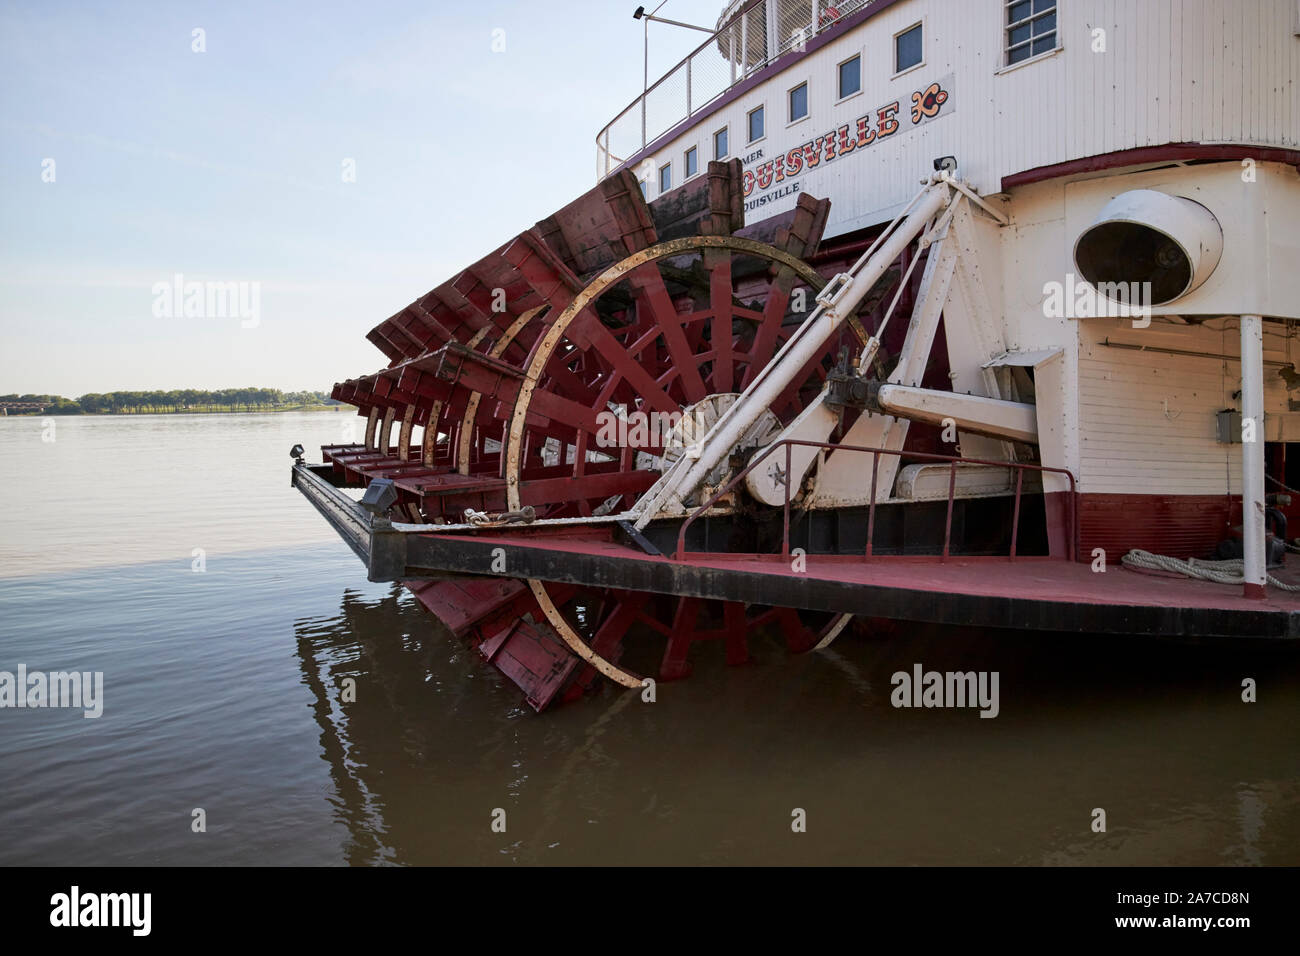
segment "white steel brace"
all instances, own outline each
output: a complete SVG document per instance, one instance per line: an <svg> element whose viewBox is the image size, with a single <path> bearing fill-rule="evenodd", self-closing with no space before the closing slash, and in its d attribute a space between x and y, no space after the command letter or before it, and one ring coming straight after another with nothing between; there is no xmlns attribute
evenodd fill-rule
<svg viewBox="0 0 1300 956"><path fill-rule="evenodd" d="M827 341L867 295L892 264L933 219L964 196L948 173L933 175L914 198L847 273L837 276L817 299L818 306L741 395L705 435L697 447L676 461L632 509L639 514L635 527L642 529L660 512L679 513L684 510L683 498L699 487L750 426L780 396L797 374L824 349Z"/></svg>

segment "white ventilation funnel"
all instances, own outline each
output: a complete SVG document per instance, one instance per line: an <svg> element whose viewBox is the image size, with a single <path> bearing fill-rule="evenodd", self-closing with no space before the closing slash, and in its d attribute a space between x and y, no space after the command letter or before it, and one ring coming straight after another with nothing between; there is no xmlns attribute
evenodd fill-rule
<svg viewBox="0 0 1300 956"><path fill-rule="evenodd" d="M1081 233L1074 247L1074 261L1079 274L1105 295L1107 283L1150 283L1150 306L1171 302L1199 287L1216 268L1223 250L1223 231L1217 219L1206 207L1192 200L1149 189L1136 189L1119 194L1104 206L1094 223Z"/></svg>

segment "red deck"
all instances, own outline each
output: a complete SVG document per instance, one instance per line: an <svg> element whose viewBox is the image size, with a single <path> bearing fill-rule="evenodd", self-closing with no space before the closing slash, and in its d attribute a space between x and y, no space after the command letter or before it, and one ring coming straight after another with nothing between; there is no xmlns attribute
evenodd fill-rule
<svg viewBox="0 0 1300 956"><path fill-rule="evenodd" d="M1228 585L1127 568L1116 562L1103 573L1093 572L1089 563L1040 558L960 558L880 556L868 560L858 557L807 555L805 572L792 571L788 559L725 554L691 554L685 563L699 567L770 574L779 577L805 577L863 585L885 586L923 592L939 592L1080 603L1259 610L1300 611L1300 593L1270 588L1266 600L1243 598L1240 585ZM618 558L634 555L641 560L673 564L671 558L639 555L612 541L561 537L547 539L546 551ZM493 536L493 542L503 547L538 548L536 538ZM1300 564L1292 568L1274 569L1269 573L1289 583L1300 583Z"/></svg>

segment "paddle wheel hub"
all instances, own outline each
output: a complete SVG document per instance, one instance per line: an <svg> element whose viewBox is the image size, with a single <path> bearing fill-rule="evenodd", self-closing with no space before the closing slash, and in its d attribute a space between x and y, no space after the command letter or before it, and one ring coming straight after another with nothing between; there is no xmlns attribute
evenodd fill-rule
<svg viewBox="0 0 1300 956"><path fill-rule="evenodd" d="M664 439L661 454L638 457L638 467L656 468L661 474L672 468L681 458L698 455L699 443L740 396L737 392L711 394L684 409L679 420L670 429ZM779 418L766 409L761 416L745 431L739 443L740 452L734 458L746 458L744 451L764 447L776 438L783 426ZM729 460L716 466L708 475L697 497L702 501L725 483L743 463Z"/></svg>

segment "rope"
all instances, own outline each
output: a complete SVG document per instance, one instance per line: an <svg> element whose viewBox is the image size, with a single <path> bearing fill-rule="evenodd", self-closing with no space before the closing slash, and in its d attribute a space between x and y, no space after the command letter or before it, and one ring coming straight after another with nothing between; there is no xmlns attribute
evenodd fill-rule
<svg viewBox="0 0 1300 956"><path fill-rule="evenodd" d="M1285 491L1293 494L1300 495L1300 491L1292 488L1271 475L1265 474L1264 478L1285 490Z"/></svg>
<svg viewBox="0 0 1300 956"><path fill-rule="evenodd" d="M527 524L536 519L535 511L532 506L526 506L518 511L511 511L493 514L468 508L464 510L464 518L466 523L483 528L496 528L516 524Z"/></svg>
<svg viewBox="0 0 1300 956"><path fill-rule="evenodd" d="M1190 558L1186 561L1133 548L1121 560L1123 565L1129 567L1172 572L1199 579L1225 584L1241 585L1245 582L1243 559L1209 560ZM1288 584L1271 575L1266 575L1268 583L1280 589L1291 592L1300 592L1300 585Z"/></svg>

